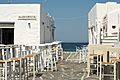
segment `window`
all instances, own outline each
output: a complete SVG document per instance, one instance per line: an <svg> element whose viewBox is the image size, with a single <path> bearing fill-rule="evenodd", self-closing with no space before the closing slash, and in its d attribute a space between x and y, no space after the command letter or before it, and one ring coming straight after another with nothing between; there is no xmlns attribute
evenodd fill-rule
<svg viewBox="0 0 120 80"><path fill-rule="evenodd" d="M46 27L49 28L49 26Z"/></svg>
<svg viewBox="0 0 120 80"><path fill-rule="evenodd" d="M105 29L105 26L103 26L103 29Z"/></svg>
<svg viewBox="0 0 120 80"><path fill-rule="evenodd" d="M44 25L44 22L42 22L42 25Z"/></svg>
<svg viewBox="0 0 120 80"><path fill-rule="evenodd" d="M117 28L115 27L117 26L112 26L113 29Z"/></svg>

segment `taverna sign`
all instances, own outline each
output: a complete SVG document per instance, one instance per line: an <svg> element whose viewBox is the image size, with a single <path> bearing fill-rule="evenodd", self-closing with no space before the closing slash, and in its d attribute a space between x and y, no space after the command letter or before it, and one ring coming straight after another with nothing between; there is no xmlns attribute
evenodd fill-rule
<svg viewBox="0 0 120 80"><path fill-rule="evenodd" d="M28 15L30 16L18 16L18 20L36 20L36 16L32 16Z"/></svg>

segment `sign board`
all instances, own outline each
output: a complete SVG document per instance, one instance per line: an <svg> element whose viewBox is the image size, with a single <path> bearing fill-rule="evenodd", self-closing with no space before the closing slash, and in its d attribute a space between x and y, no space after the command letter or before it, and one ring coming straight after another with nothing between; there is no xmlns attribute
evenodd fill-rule
<svg viewBox="0 0 120 80"><path fill-rule="evenodd" d="M36 16L18 16L18 20L36 20Z"/></svg>

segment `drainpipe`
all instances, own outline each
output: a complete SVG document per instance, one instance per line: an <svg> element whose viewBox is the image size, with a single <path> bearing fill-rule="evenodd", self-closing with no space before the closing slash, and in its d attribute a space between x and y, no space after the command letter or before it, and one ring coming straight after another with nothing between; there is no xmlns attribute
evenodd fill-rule
<svg viewBox="0 0 120 80"><path fill-rule="evenodd" d="M120 29L119 27L118 36L118 42L120 42Z"/></svg>
<svg viewBox="0 0 120 80"><path fill-rule="evenodd" d="M101 33L100 28L101 30L101 24L100 20L97 20L97 44L101 44Z"/></svg>
<svg viewBox="0 0 120 80"><path fill-rule="evenodd" d="M119 17L120 17L118 13L118 26L117 24L118 28L118 36L117 34L118 38L117 43L119 43L120 41L120 29L119 25L120 27L119 22Z"/></svg>
<svg viewBox="0 0 120 80"><path fill-rule="evenodd" d="M44 28L44 44L46 42L45 38L46 34L45 35L46 30L45 32L45 25Z"/></svg>

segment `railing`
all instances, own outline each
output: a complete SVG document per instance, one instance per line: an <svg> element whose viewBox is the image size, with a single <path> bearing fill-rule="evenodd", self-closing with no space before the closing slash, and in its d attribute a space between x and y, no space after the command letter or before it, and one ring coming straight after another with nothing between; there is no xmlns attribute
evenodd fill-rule
<svg viewBox="0 0 120 80"><path fill-rule="evenodd" d="M57 62L62 59L63 59L63 50L60 43L52 42L54 43L49 43L37 45L0 45L0 79L5 80L17 80L15 79L22 80L26 80L26 79L28 80L31 75L32 75L33 79L34 80L35 80L36 74L42 71L47 71L49 70L54 71L52 70L57 70L56 63Z"/></svg>
<svg viewBox="0 0 120 80"><path fill-rule="evenodd" d="M77 47L76 48L76 52L71 52L67 58L66 61L72 61L80 63L84 62L85 64L87 61L87 55L88 51L87 46L83 46L81 49Z"/></svg>

